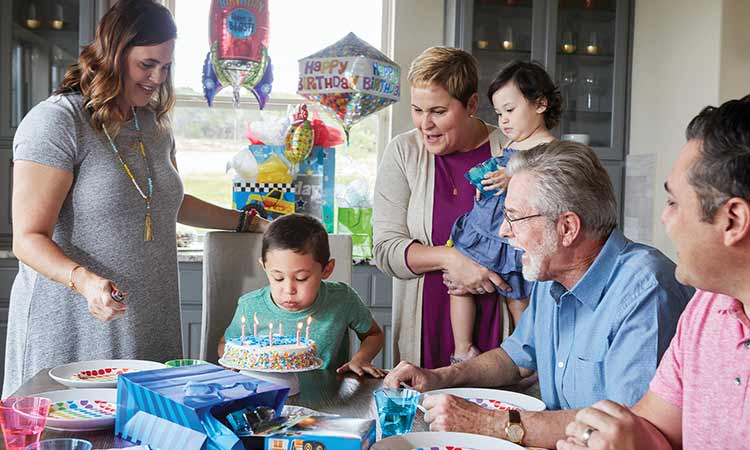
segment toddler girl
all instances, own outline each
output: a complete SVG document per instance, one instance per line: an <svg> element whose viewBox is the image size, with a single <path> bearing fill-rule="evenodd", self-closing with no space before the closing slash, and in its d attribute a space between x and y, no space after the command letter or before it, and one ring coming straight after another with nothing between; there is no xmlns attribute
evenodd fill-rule
<svg viewBox="0 0 750 450"><path fill-rule="evenodd" d="M499 236L499 229L505 217L503 211L508 178L505 174L505 166L514 152L526 150L556 139L549 130L556 126L562 111L562 97L550 77L542 66L537 63L513 61L496 76L488 91L488 96L498 116L498 124L508 141L500 154L483 163L485 169L489 166L497 169L486 173L480 182L475 180L478 190L473 209L457 219L453 227L449 243L478 263L499 274L512 289L507 292L498 290L505 298L513 319L516 324L527 305L533 283L525 281L522 275L521 252L508 244L507 240ZM473 297L451 295L451 320L454 339L454 353L450 362L459 362L480 354L479 350L472 344L472 338L476 309ZM471 179L471 172L480 168L476 167L466 176Z"/></svg>

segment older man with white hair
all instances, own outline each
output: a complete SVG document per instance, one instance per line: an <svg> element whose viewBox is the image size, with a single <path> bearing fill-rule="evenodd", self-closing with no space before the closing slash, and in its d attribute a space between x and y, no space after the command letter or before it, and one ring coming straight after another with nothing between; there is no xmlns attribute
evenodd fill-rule
<svg viewBox="0 0 750 450"><path fill-rule="evenodd" d="M455 386L493 387L513 384L537 370L543 400L549 410L541 413L486 410L463 399L447 395L428 396L423 403L428 409L425 418L432 430L460 431L498 436L524 445L550 448L565 435L565 426L579 410L607 397L632 406L645 392L662 355L674 334L678 318L694 291L677 282L674 276L675 265L656 249L629 241L617 228L616 204L610 179L594 152L586 145L557 141L514 155L507 168L510 179L505 207L505 222L499 232L524 252L523 273L527 279L539 281L532 293L530 304L514 332L500 347L458 365L431 370L425 370L403 361L386 377L386 384L393 387L405 382L422 391Z"/></svg>

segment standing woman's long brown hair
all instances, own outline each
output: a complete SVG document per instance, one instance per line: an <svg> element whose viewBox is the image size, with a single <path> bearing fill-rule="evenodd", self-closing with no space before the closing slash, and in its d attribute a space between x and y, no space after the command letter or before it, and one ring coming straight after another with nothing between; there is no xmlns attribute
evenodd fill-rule
<svg viewBox="0 0 750 450"><path fill-rule="evenodd" d="M118 100L123 91L123 77L126 72L126 62L128 51L135 46L144 46L157 45L176 38L176 26L168 9L152 0L120 0L103 16L98 27L94 41L84 47L76 63L69 67L61 84L54 94L80 92L86 99L86 106L91 114L91 125L96 130L101 130L103 124L115 134L119 131L119 126L126 118L119 106ZM175 98L170 74L155 93L149 106L154 110L158 123L163 126L168 122L167 114L174 104Z"/></svg>

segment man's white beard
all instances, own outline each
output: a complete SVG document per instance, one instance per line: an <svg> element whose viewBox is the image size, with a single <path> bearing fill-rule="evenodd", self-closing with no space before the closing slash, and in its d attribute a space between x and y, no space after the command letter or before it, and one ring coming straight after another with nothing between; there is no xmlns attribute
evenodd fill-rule
<svg viewBox="0 0 750 450"><path fill-rule="evenodd" d="M523 265L522 272L524 278L528 281L544 281L539 279L543 264L545 260L556 251L558 244L558 238L554 227L550 226L546 226L544 232L542 246L533 253L525 250L523 251L528 255L529 263ZM508 241L513 247L520 248L511 241Z"/></svg>

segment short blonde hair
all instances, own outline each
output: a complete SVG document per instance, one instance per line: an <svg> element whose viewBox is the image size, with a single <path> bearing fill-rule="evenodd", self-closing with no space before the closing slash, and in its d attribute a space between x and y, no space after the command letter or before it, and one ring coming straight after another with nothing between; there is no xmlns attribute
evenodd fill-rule
<svg viewBox="0 0 750 450"><path fill-rule="evenodd" d="M411 64L407 78L412 86L423 86L431 84L436 84L442 87L453 97L460 101L466 107L471 96L478 92L478 72L476 59L470 54L462 49L447 47L435 46L424 50Z"/></svg>

